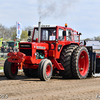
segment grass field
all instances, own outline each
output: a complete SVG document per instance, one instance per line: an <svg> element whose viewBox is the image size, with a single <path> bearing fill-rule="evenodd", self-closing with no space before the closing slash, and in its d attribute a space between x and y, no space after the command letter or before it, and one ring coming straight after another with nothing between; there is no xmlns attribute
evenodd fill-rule
<svg viewBox="0 0 100 100"><path fill-rule="evenodd" d="M0 67L0 70L4 69L2 68L4 67Z"/></svg>
<svg viewBox="0 0 100 100"><path fill-rule="evenodd" d="M6 60L6 58L0 58L0 60Z"/></svg>

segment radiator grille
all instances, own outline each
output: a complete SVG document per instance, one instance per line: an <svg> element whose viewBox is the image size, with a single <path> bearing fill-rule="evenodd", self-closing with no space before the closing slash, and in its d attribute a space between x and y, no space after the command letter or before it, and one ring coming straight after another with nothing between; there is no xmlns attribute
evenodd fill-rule
<svg viewBox="0 0 100 100"><path fill-rule="evenodd" d="M26 56L32 56L32 49L20 49L20 52L24 53Z"/></svg>

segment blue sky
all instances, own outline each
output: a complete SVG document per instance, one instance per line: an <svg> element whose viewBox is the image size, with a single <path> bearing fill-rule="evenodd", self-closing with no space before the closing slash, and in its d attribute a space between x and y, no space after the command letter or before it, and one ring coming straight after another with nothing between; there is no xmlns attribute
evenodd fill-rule
<svg viewBox="0 0 100 100"><path fill-rule="evenodd" d="M93 38L95 36L99 36L100 34L99 30L100 26L100 0L64 0L66 1L58 0L60 1L56 0L0 0L0 23L5 26L8 27L10 27L16 24L16 21L18 21L22 23L23 28L29 26L37 25L39 20L39 16L41 16L41 20L42 24L47 24L63 26L67 23L69 27L70 27L77 30L82 33L81 39L89 38Z"/></svg>

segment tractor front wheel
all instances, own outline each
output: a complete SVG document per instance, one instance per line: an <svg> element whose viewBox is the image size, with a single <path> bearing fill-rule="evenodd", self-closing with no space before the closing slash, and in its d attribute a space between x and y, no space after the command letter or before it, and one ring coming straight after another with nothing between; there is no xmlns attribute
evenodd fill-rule
<svg viewBox="0 0 100 100"><path fill-rule="evenodd" d="M12 63L7 60L6 60L4 64L4 72L5 76L9 79L13 79L16 78L18 72L18 68L15 63Z"/></svg>
<svg viewBox="0 0 100 100"><path fill-rule="evenodd" d="M40 63L38 69L38 75L40 79L40 80L45 81L51 80L50 79L52 75L53 71L53 70L51 61L47 59L43 59Z"/></svg>

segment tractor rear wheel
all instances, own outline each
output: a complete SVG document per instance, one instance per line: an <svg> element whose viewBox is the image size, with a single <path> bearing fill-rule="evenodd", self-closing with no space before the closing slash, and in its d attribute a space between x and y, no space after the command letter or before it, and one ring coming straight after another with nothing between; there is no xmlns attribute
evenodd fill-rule
<svg viewBox="0 0 100 100"><path fill-rule="evenodd" d="M64 47L64 48L61 53L59 61L63 66L65 70L64 71L60 71L60 73L63 77L64 78L68 78L66 79L73 78L72 74L71 63L72 53L74 49L78 47L77 45L71 45Z"/></svg>
<svg viewBox="0 0 100 100"><path fill-rule="evenodd" d="M37 69L33 69L23 68L23 71L26 77L27 76L29 78L34 78L38 77L38 74Z"/></svg>
<svg viewBox="0 0 100 100"><path fill-rule="evenodd" d="M89 56L88 51L85 47L81 46L80 46L73 51L72 60L72 71L74 78L82 79L87 77L89 72L90 60Z"/></svg>
<svg viewBox="0 0 100 100"><path fill-rule="evenodd" d="M4 64L4 72L5 76L9 79L13 79L16 78L18 72L18 68L15 63L12 63L7 60L6 60Z"/></svg>
<svg viewBox="0 0 100 100"><path fill-rule="evenodd" d="M53 70L51 61L47 59L43 59L40 63L38 69L38 75L41 81L46 81L50 80L51 76L52 76Z"/></svg>

